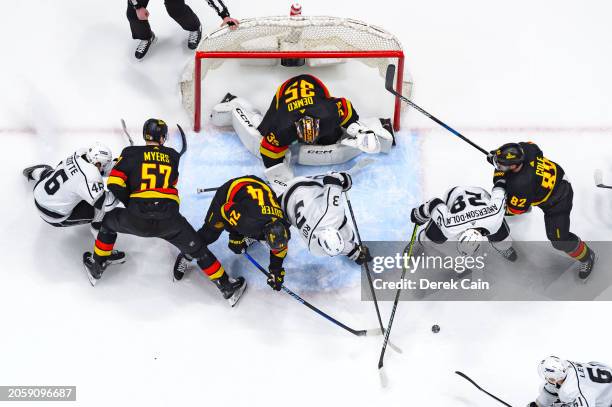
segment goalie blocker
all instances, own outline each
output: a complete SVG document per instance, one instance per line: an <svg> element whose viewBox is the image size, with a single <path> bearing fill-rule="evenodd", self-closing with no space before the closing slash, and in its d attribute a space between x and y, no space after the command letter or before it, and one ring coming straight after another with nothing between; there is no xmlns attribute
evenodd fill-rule
<svg viewBox="0 0 612 407"><path fill-rule="evenodd" d="M345 162L364 152L372 154L389 151L393 143L393 132L390 119L360 119L350 101L344 98L333 98L323 83L313 75L300 75L288 80L280 86L264 116L247 101L229 94L221 102L213 108L212 121L215 126L232 126L247 149L256 156L261 157L266 169L266 175L278 193L283 192L279 188L293 177L293 172L287 165L290 161L289 146L297 142L299 146L297 150L297 163L305 165L331 165Z"/></svg>

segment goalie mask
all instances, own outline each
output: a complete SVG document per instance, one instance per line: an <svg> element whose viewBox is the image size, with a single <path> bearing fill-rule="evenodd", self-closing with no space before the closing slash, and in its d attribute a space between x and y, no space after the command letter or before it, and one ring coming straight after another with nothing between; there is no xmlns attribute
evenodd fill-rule
<svg viewBox="0 0 612 407"><path fill-rule="evenodd" d="M320 121L318 118L314 118L310 116L305 116L295 122L297 133L298 139L302 142L308 144L314 144L319 139L320 133Z"/></svg>
<svg viewBox="0 0 612 407"><path fill-rule="evenodd" d="M290 233L287 226L280 218L275 218L264 226L263 231L264 237L267 244L271 250L281 251L286 249L290 238Z"/></svg>

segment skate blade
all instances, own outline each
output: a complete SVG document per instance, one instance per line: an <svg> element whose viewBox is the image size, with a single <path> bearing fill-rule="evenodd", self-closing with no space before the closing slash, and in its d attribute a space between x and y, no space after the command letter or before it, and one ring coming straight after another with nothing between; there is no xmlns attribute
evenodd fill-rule
<svg viewBox="0 0 612 407"><path fill-rule="evenodd" d="M122 264L126 262L126 257L122 258L124 259L114 260L106 260L106 264L109 265L117 265Z"/></svg>
<svg viewBox="0 0 612 407"><path fill-rule="evenodd" d="M93 277L90 273L88 269L84 264L83 266L84 270L86 275L87 276L89 281L93 288L94 286L95 288L96 283L98 280Z"/></svg>
<svg viewBox="0 0 612 407"><path fill-rule="evenodd" d="M227 299L231 307L235 307L239 301L245 291L247 287L247 283L245 280L245 282L241 288L234 293L231 297Z"/></svg>
<svg viewBox="0 0 612 407"><path fill-rule="evenodd" d="M592 275L596 261L597 261L597 255L595 252L593 255L594 257L593 262L593 266L590 274L584 279L580 279L583 284L586 284Z"/></svg>

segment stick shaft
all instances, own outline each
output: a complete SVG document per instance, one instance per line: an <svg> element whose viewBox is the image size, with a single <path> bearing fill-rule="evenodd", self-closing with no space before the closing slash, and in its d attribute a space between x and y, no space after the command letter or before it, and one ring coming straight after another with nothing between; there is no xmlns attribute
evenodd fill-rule
<svg viewBox="0 0 612 407"><path fill-rule="evenodd" d="M380 356L379 358L378 367L380 370L384 364L384 357L386 349L389 339L394 318L397 308L399 300L401 293L401 288L397 290L392 310L385 334ZM409 245L408 257L410 258L414 244L418 227L415 223L413 230L411 238ZM404 268L401 275L400 282L404 279L407 268Z"/></svg>
<svg viewBox="0 0 612 407"><path fill-rule="evenodd" d="M319 315L338 326L353 334L357 336L365 336L368 332L365 330L356 330L351 328L332 317L300 297L300 296L283 285L281 288L284 292ZM259 270L265 275L268 276L271 274L263 268L253 257L246 252L244 252L245 257Z"/></svg>
<svg viewBox="0 0 612 407"><path fill-rule="evenodd" d="M462 377L468 381L478 389L484 393L488 395L497 401L508 407L512 407L511 405L502 400L485 390L481 387L474 381L466 375L463 373L459 371L455 371L455 373L461 377Z"/></svg>

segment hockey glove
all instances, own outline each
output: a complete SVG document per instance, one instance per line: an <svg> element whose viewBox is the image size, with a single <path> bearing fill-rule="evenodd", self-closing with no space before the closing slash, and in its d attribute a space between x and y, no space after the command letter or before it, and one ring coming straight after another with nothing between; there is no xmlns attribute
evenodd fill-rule
<svg viewBox="0 0 612 407"><path fill-rule="evenodd" d="M526 406L529 407L539 407L536 402L531 402Z"/></svg>
<svg viewBox="0 0 612 407"><path fill-rule="evenodd" d="M424 212L425 208L425 204L421 204L418 208L413 208L411 212L411 217L410 217L412 222L417 225L420 226L424 225L429 220L429 216L427 216Z"/></svg>
<svg viewBox="0 0 612 407"><path fill-rule="evenodd" d="M269 275L267 280L267 284L275 291L280 291L284 281L285 271L282 267L278 268L270 267L269 270Z"/></svg>
<svg viewBox="0 0 612 407"><path fill-rule="evenodd" d="M495 167L494 156L495 158L495 151L490 151L487 155L487 162L488 162Z"/></svg>
<svg viewBox="0 0 612 407"><path fill-rule="evenodd" d="M345 172L332 172L324 177L323 182L325 184L333 184L341 186L344 192L350 190L352 186L352 179L349 173Z"/></svg>
<svg viewBox="0 0 612 407"><path fill-rule="evenodd" d="M370 253L368 247L364 245L360 245L362 246L359 249L359 254L355 260L355 263L360 266L373 260L373 258Z"/></svg>
<svg viewBox="0 0 612 407"><path fill-rule="evenodd" d="M228 248L233 252L236 254L242 254L247 248L247 244L244 237L240 235L232 233L230 233L228 244Z"/></svg>

